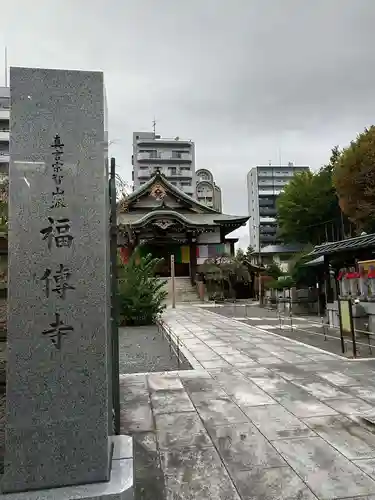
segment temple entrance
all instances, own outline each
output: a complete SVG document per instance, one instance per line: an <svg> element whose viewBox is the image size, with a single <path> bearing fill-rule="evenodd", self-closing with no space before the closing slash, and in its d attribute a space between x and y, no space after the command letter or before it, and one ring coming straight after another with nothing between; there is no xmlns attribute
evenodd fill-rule
<svg viewBox="0 0 375 500"><path fill-rule="evenodd" d="M162 258L163 262L158 266L157 275L161 277L171 277L171 266L170 262L172 253L175 257L175 273L176 277L190 277L190 250L189 246L176 244L173 242L166 241L164 242L151 242L142 246L142 253L143 255L151 253L153 257Z"/></svg>

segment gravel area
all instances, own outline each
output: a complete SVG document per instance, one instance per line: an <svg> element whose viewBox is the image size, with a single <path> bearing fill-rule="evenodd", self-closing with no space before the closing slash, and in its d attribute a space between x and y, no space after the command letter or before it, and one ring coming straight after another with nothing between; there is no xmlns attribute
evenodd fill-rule
<svg viewBox="0 0 375 500"><path fill-rule="evenodd" d="M119 345L120 373L134 373L157 372L191 369L191 366L180 353L180 364L174 351L170 348L169 343L158 330L154 324L150 326L130 327L119 328Z"/></svg>

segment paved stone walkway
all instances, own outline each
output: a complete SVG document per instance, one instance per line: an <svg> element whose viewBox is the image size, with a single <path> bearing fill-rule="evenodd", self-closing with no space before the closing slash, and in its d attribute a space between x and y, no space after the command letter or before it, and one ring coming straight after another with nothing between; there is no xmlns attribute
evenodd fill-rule
<svg viewBox="0 0 375 500"><path fill-rule="evenodd" d="M142 465L138 472L138 486L154 493L142 498L198 500L299 499L352 499L375 500L375 436L370 420L375 418L375 363L368 361L348 361L312 348L215 314L206 309L192 306L166 312L165 321L184 345L184 353L195 369L171 373L121 376L122 414L122 431L135 435L136 453Z"/></svg>
<svg viewBox="0 0 375 500"><path fill-rule="evenodd" d="M252 326L305 343L342 356L342 352L340 336L340 332L338 328L331 328L326 325L323 327L322 319L317 316L300 316L295 314L291 317L284 313L282 314L280 323L277 311L259 307L256 303L245 305L236 303L223 305L219 304L210 309L213 312L239 321L243 321ZM370 358L375 357L375 335L367 335L357 331L356 333L357 347L357 357ZM353 357L353 349L351 337L347 336L344 340L345 344L345 356L349 358Z"/></svg>

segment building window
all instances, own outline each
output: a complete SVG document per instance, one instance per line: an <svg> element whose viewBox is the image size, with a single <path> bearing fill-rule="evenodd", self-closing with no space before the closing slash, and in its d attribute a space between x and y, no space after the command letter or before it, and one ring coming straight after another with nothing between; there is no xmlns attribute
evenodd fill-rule
<svg viewBox="0 0 375 500"><path fill-rule="evenodd" d="M177 171L176 167L169 167L170 175L176 175Z"/></svg>
<svg viewBox="0 0 375 500"><path fill-rule="evenodd" d="M182 157L182 153L179 151L172 151L172 158L181 159Z"/></svg>
<svg viewBox="0 0 375 500"><path fill-rule="evenodd" d="M149 151L150 158L157 158L157 152L156 150L153 150Z"/></svg>

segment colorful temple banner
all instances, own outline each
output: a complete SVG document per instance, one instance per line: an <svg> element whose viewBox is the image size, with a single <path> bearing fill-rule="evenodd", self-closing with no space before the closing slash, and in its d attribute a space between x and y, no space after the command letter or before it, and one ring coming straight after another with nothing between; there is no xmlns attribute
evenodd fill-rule
<svg viewBox="0 0 375 500"><path fill-rule="evenodd" d="M213 258L230 252L230 248L229 248L224 244L208 244L206 245L201 245L197 246L197 254L196 256L201 259Z"/></svg>

